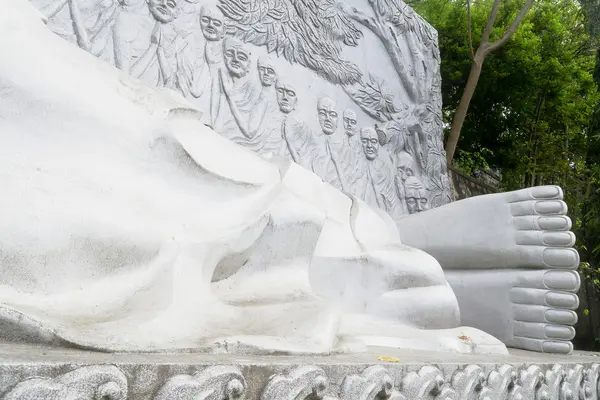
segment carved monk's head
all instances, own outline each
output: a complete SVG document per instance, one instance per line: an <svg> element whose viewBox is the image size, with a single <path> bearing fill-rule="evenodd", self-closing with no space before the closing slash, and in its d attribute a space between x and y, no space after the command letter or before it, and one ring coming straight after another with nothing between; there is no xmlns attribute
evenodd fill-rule
<svg viewBox="0 0 600 400"><path fill-rule="evenodd" d="M269 87L273 85L277 78L273 61L272 57L266 56L262 56L258 59L257 64L258 70L261 83L264 87Z"/></svg>
<svg viewBox="0 0 600 400"><path fill-rule="evenodd" d="M404 183L405 189L405 199L409 213L412 214L428 210L429 208L429 203L426 190L423 184L419 179L414 176L410 176L412 177L408 177Z"/></svg>
<svg viewBox="0 0 600 400"><path fill-rule="evenodd" d="M344 111L343 118L344 129L347 136L352 137L356 132L357 117L355 112L349 109L348 109Z"/></svg>
<svg viewBox="0 0 600 400"><path fill-rule="evenodd" d="M147 0L148 5L150 12L155 19L159 22L164 24L172 22L176 18L177 14L177 0Z"/></svg>
<svg viewBox="0 0 600 400"><path fill-rule="evenodd" d="M296 91L292 83L289 79L285 78L279 77L275 84L277 100L280 109L283 113L287 114L293 111L296 107L298 101Z"/></svg>
<svg viewBox="0 0 600 400"><path fill-rule="evenodd" d="M247 45L238 39L231 37L227 37L223 43L223 51L225 64L227 69L231 76L238 78L246 76L249 71L251 62L250 57L251 53L248 49Z"/></svg>
<svg viewBox="0 0 600 400"><path fill-rule="evenodd" d="M403 151L397 154L397 170L398 174L404 183L409 177L414 176L414 161L412 157L409 153Z"/></svg>
<svg viewBox="0 0 600 400"><path fill-rule="evenodd" d="M332 99L328 97L323 97L318 100L317 108L319 117L320 125L324 134L329 135L333 134L337 130L338 124L338 114L335 109L336 105Z"/></svg>
<svg viewBox="0 0 600 400"><path fill-rule="evenodd" d="M225 34L224 16L220 9L215 5L204 4L200 10L200 25L204 38L209 41L217 41L222 39Z"/></svg>
<svg viewBox="0 0 600 400"><path fill-rule="evenodd" d="M373 161L378 155L380 145L376 130L372 127L365 127L360 130L360 137L364 153L368 161Z"/></svg>

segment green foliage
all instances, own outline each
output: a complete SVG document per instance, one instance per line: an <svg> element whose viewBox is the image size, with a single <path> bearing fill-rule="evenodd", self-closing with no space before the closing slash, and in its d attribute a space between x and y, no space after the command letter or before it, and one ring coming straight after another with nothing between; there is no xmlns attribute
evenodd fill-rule
<svg viewBox="0 0 600 400"><path fill-rule="evenodd" d="M600 54L600 0L536 0L519 29L501 49L487 57L460 138L455 166L468 173L490 166L502 170L502 190L511 190L536 185L555 184L563 186L583 262L582 268L600 288L600 272L594 272L600 264L600 111L599 102L600 66L595 53ZM438 30L441 58L442 88L445 121L450 122L463 91L471 64L467 24L467 0L423 0L411 5ZM473 45L476 50L494 0L471 0ZM520 10L524 0L503 0L491 39L498 39Z"/></svg>
<svg viewBox="0 0 600 400"><path fill-rule="evenodd" d="M537 0L518 30L504 47L487 58L459 141L459 149L469 154L481 154L489 165L499 167L503 170L505 190L536 184L567 184L579 173L586 154L588 121L598 99L593 73L595 61L578 3L574 0ZM467 31L466 1L444 0L426 0L413 5L439 32L442 63L443 98L447 120L451 120L463 90L471 63ZM473 46L477 47L493 1L484 0L472 3ZM491 39L497 39L511 22L522 6L522 2L504 0Z"/></svg>

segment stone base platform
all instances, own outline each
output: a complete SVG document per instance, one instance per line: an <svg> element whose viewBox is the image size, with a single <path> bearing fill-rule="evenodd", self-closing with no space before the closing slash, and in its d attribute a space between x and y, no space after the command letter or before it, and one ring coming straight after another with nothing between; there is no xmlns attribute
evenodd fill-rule
<svg viewBox="0 0 600 400"><path fill-rule="evenodd" d="M370 348L366 353L344 354L323 357L253 356L216 355L192 353L132 354L112 354L24 345L0 344L0 399L39 400L112 400L116 399L191 400L231 400L235 399L284 400L350 399L361 400L404 399L408 400L435 399L452 400L549 399L599 399L600 353L576 353L570 356L555 356L512 350L510 356L471 355Z"/></svg>

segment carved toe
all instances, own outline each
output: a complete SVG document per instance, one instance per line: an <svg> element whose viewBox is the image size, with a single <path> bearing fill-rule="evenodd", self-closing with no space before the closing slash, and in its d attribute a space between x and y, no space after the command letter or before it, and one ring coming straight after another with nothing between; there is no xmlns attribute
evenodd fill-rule
<svg viewBox="0 0 600 400"><path fill-rule="evenodd" d="M532 305L555 308L559 308L571 310L577 309L579 302L578 296L573 293L553 291L544 289L522 288L512 288L510 294L510 299L513 304L526 305Z"/></svg>
<svg viewBox="0 0 600 400"><path fill-rule="evenodd" d="M558 186L550 185L548 186L540 186L536 187L528 188L507 193L508 201L513 203L525 201L530 200L534 200L563 199L563 190Z"/></svg>
<svg viewBox="0 0 600 400"><path fill-rule="evenodd" d="M516 243L519 245L541 246L556 247L572 247L575 243L576 238L573 232L548 232L536 230L529 231L516 231Z"/></svg>
<svg viewBox="0 0 600 400"><path fill-rule="evenodd" d="M512 215L516 217L520 216L535 215L563 215L567 214L568 210L566 203L560 200L530 200L510 204Z"/></svg>
<svg viewBox="0 0 600 400"><path fill-rule="evenodd" d="M552 340L562 340L569 341L575 337L575 329L571 326L557 325L553 324L525 322L515 321L513 325L513 332L516 337L520 337L533 339Z"/></svg>
<svg viewBox="0 0 600 400"><path fill-rule="evenodd" d="M565 249L555 248L545 248L543 254L543 260L545 265L551 268L576 269L579 265L579 256L578 252L574 249L570 248Z"/></svg>
<svg viewBox="0 0 600 400"><path fill-rule="evenodd" d="M556 324L560 325L573 326L577 321L577 314L573 311L568 309L550 308L546 306L523 304L513 304L512 308L513 310L513 316L514 320L522 322L530 322Z"/></svg>
<svg viewBox="0 0 600 400"><path fill-rule="evenodd" d="M526 216L513 217L513 221L515 228L519 231L568 231L571 229L572 225L571 219L567 216L542 216L528 215Z"/></svg>

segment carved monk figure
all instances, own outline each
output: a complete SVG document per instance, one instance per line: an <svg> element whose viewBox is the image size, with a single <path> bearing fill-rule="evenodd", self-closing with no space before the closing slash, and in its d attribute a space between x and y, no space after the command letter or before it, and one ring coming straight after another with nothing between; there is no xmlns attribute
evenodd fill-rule
<svg viewBox="0 0 600 400"><path fill-rule="evenodd" d="M150 37L150 43L142 54L132 54L130 72L134 76L138 77L151 84L173 88L179 88L178 77L179 70L177 57L187 45L184 41L172 22L176 19L178 10L178 0L148 0L148 8L155 21ZM132 27L120 26L124 30ZM118 36L119 41L125 40Z"/></svg>
<svg viewBox="0 0 600 400"><path fill-rule="evenodd" d="M319 122L323 134L319 136L319 154L315 161L314 171L326 181L335 187L347 192L350 189L346 182L344 167L344 147L343 138L337 136L336 133L338 129L339 117L335 103L330 97L321 97L317 103L317 110Z"/></svg>
<svg viewBox="0 0 600 400"><path fill-rule="evenodd" d="M372 206L393 214L396 206L392 175L388 164L379 157L380 143L376 130L372 127L365 127L360 130L360 137L366 162L366 169L360 182L360 191L359 196Z"/></svg>
<svg viewBox="0 0 600 400"><path fill-rule="evenodd" d="M279 154L286 156L298 164L303 166L309 170L313 169L314 150L316 149L316 145L309 128L301 119L296 116L296 108L298 103L298 99L295 87L289 78L280 76L277 80L275 86L278 105L283 117L281 120L281 144Z"/></svg>
<svg viewBox="0 0 600 400"><path fill-rule="evenodd" d="M408 214L408 210L405 199L406 196L405 191L405 183L408 178L414 176L415 172L414 163L414 159L409 153L402 151L396 155L396 175L394 179L395 186L397 197L400 202L402 206L402 214Z"/></svg>
<svg viewBox="0 0 600 400"><path fill-rule="evenodd" d="M85 50L114 65L118 68L153 85L178 88L178 66L177 57L187 46L172 23L178 15L178 0L119 0L103 6L98 16L91 17L82 8L82 3L74 0L59 0L46 10L52 17L68 4L71 23L77 44ZM83 22L90 19L96 21L93 26L86 26Z"/></svg>
<svg viewBox="0 0 600 400"><path fill-rule="evenodd" d="M359 136L356 134L357 120L356 113L350 109L344 110L343 119L345 137L342 154L343 154L343 169L347 184L347 189L350 193L357 194L356 190L358 181L364 172L364 163L365 159L362 148Z"/></svg>
<svg viewBox="0 0 600 400"><path fill-rule="evenodd" d="M276 68L272 57L268 55L263 55L258 58L257 67L260 81L262 87L255 113L262 116L262 125L260 129L263 133L263 143L261 153L266 154L276 154L281 145L281 135L280 133L281 121L275 88L275 83L277 80Z"/></svg>
<svg viewBox="0 0 600 400"><path fill-rule="evenodd" d="M280 132L281 124L274 86L277 77L275 73L274 65L271 58L267 56L263 56L258 59L257 67L261 88L259 92L250 81L245 82L246 87L242 90L231 85L225 84L223 92L227 100L227 104L234 120L225 126L218 128L228 137L240 144L260 154L269 155L275 154L280 146ZM239 49L237 52L231 51L230 58L225 50L226 67L234 83L248 76L248 71L244 69L243 76L236 77L236 72L232 70L233 56L244 58L246 55L249 62L251 55L246 46L237 41ZM226 46L231 45L232 39L225 39ZM234 121L236 126L231 126Z"/></svg>
<svg viewBox="0 0 600 400"><path fill-rule="evenodd" d="M222 41L225 36L225 22L223 13L215 4L210 3L201 5L199 17L201 36L196 35L194 42L196 48L201 48L200 56L188 71L189 88L183 91L185 95L194 99L196 104L207 112L207 121L213 127L217 124L220 108L223 104L222 91L219 78L219 70L224 67L223 46Z"/></svg>
<svg viewBox="0 0 600 400"><path fill-rule="evenodd" d="M416 176L408 177L404 183L405 193L405 203L407 207L409 214L413 214L425 211L429 209L430 207L426 188L420 180Z"/></svg>
<svg viewBox="0 0 600 400"><path fill-rule="evenodd" d="M343 118L344 130L348 138L354 137L356 132L357 118L356 114L353 110L349 109L348 109L344 111Z"/></svg>
<svg viewBox="0 0 600 400"><path fill-rule="evenodd" d="M262 153L266 130L262 130L267 110L267 103L261 100L262 91L257 88L254 81L250 79L249 74L252 62L249 46L239 40L228 36L223 42L223 52L227 75L222 69L219 73L219 78L221 82L221 89L227 104L222 106L221 115L222 124L218 123L216 129L224 135L239 144L258 153Z"/></svg>

